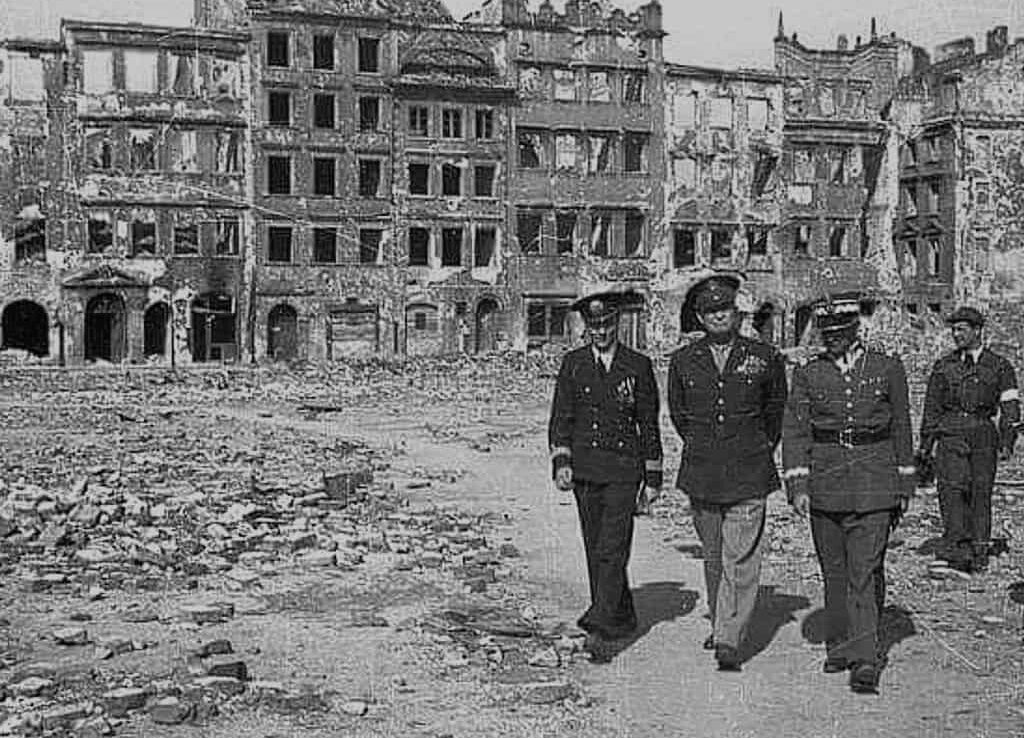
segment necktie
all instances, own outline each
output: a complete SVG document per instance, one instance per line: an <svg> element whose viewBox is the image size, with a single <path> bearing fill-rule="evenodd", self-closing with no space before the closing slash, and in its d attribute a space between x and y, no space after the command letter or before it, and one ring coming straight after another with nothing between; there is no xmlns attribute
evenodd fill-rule
<svg viewBox="0 0 1024 738"><path fill-rule="evenodd" d="M973 354L969 352L967 352L964 357L964 363L966 369L971 370L975 367L975 360Z"/></svg>

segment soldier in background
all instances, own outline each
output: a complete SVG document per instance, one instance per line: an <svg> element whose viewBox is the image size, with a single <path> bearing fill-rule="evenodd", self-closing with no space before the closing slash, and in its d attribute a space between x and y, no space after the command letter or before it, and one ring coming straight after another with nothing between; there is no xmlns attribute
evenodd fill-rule
<svg viewBox="0 0 1024 738"><path fill-rule="evenodd" d="M953 566L965 571L979 571L986 568L990 551L992 491L998 457L1005 460L1012 455L1020 419L1019 393L1015 371L1010 361L982 346L983 315L974 308L960 307L948 319L956 349L936 362L929 377L921 425L919 457L929 460L936 444L935 467L941 512L944 526L943 554ZM998 411L999 429L992 421Z"/></svg>
<svg viewBox="0 0 1024 738"><path fill-rule="evenodd" d="M824 580L826 624L826 674L850 670L850 688L856 692L877 692L879 674L878 629L885 596L884 560L890 532L908 505L916 483L906 375L901 359L866 348L858 339L861 296L855 292L829 296L812 306L826 351L793 370L790 398L783 431L783 455L786 483L791 503L798 514L810 518L813 540Z"/></svg>
<svg viewBox="0 0 1024 738"><path fill-rule="evenodd" d="M605 664L615 653L615 641L630 635L638 625L627 575L633 532L633 519L640 493L650 502L658 496L662 483L662 450L658 420L659 394L650 359L618 342L619 313L623 306L641 304L644 300L637 292L592 294L571 305L583 317L591 343L565 354L557 377L549 425L549 440L555 483L560 490L574 491L580 519L587 563L591 603L577 624L589 634L585 645L593 661Z"/></svg>

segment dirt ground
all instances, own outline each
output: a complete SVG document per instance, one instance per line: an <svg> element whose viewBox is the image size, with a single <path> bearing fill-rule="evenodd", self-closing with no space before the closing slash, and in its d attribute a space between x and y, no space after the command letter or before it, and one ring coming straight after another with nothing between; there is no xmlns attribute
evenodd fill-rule
<svg viewBox="0 0 1024 738"><path fill-rule="evenodd" d="M1003 470L995 505L996 530L1008 549L985 574L964 579L935 567L931 550L939 528L935 496L922 492L895 538L889 557L889 596L883 632L889 659L878 697L851 694L843 677L821 674L821 585L807 530L776 493L770 500L770 547L743 673L720 673L700 645L708 631L699 546L680 493L670 493L638 524L631 574L641 625L638 635L609 666L587 663L573 622L586 603L585 571L574 506L550 484L544 431L551 388L551 362L428 362L419 366L189 371L4 369L0 376L0 615L0 734L424 737L459 736L1024 736L1024 611L1009 599L1008 586L1024 579L1024 502L1015 465ZM666 418L664 437L670 463L677 448Z"/></svg>

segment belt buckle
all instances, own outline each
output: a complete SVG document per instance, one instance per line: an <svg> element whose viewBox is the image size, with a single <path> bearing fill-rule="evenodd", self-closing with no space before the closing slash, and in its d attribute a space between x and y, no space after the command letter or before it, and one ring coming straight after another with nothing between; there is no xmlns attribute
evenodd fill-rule
<svg viewBox="0 0 1024 738"><path fill-rule="evenodd" d="M854 447L853 436L854 432L852 428L844 429L838 432L838 445L844 448L851 449Z"/></svg>

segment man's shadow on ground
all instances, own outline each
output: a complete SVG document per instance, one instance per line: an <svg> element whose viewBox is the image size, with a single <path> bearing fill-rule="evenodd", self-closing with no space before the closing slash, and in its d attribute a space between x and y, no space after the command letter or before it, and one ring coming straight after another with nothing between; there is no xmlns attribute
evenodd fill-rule
<svg viewBox="0 0 1024 738"><path fill-rule="evenodd" d="M746 636L739 649L740 659L746 662L764 650L774 639L779 630L786 624L797 620L794 613L810 607L810 601L804 596L776 592L776 585L760 585L753 614L749 623Z"/></svg>
<svg viewBox="0 0 1024 738"><path fill-rule="evenodd" d="M884 668L888 661L888 655L892 648L905 639L918 634L910 611L903 607L890 605L883 608L879 621L878 653L880 665ZM822 607L809 614L804 620L801 629L804 639L811 643L819 644L825 641L826 624L825 611Z"/></svg>
<svg viewBox="0 0 1024 738"><path fill-rule="evenodd" d="M614 651L616 655L626 650L643 637L657 624L686 616L693 611L699 598L699 592L685 588L682 582L660 581L642 584L631 591L637 616L637 628L629 637L614 642Z"/></svg>

